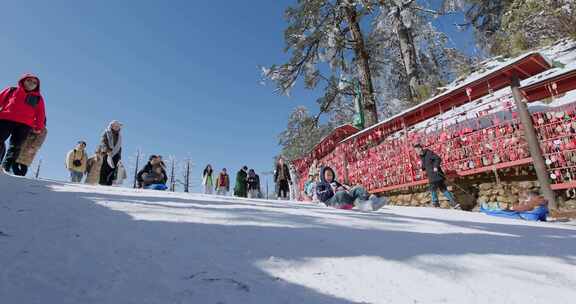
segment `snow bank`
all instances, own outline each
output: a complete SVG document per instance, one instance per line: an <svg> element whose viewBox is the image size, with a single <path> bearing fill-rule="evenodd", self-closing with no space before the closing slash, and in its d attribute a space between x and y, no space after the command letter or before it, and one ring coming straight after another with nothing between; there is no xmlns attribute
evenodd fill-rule
<svg viewBox="0 0 576 304"><path fill-rule="evenodd" d="M532 223L488 217L482 214L422 208L392 207L373 213L336 210L307 204L187 194L182 194L74 185L50 181L36 181L0 175L0 303L318 303L572 303L576 293L576 226L548 223Z"/></svg>

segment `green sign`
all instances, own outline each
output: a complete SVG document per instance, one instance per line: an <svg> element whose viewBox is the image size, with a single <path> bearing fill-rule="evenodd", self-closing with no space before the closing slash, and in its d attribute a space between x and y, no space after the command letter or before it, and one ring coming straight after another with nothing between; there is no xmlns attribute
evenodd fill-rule
<svg viewBox="0 0 576 304"><path fill-rule="evenodd" d="M354 84L355 98L354 96L355 110L356 113L354 117L353 124L356 128L360 129L364 129L365 120L364 115L362 108L362 92L360 88L360 85L358 81L355 81Z"/></svg>

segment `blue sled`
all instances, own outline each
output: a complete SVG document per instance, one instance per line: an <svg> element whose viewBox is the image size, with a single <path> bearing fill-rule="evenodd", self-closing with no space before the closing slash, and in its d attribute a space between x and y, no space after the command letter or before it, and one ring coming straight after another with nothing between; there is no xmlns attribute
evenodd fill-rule
<svg viewBox="0 0 576 304"><path fill-rule="evenodd" d="M164 191L168 189L168 187L164 184L150 184L152 185L145 186L144 189L153 190L157 190Z"/></svg>
<svg viewBox="0 0 576 304"><path fill-rule="evenodd" d="M538 207L531 211L527 211L523 212L495 209L484 208L482 205L479 211L488 215L506 218L527 220L530 221L546 221L547 216L549 212L548 207L542 206Z"/></svg>

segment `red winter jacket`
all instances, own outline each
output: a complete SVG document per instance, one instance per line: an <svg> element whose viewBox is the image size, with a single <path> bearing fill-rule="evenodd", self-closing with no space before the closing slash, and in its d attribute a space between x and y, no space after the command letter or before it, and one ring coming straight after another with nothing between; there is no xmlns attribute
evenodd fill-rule
<svg viewBox="0 0 576 304"><path fill-rule="evenodd" d="M7 120L24 124L29 126L35 130L39 131L44 129L46 120L45 111L45 106L43 98L40 93L40 82L38 78L31 74L26 74L18 81L18 87L10 94L10 88L6 88L0 92L0 120ZM25 79L30 77L38 79L38 87L33 92L26 92L24 88L23 82Z"/></svg>

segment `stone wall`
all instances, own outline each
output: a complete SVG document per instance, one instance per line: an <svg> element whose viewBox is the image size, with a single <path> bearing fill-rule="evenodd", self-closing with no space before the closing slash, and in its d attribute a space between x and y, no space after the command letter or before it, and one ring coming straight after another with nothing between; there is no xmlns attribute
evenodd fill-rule
<svg viewBox="0 0 576 304"><path fill-rule="evenodd" d="M487 203L491 205L498 203L502 208L518 202L520 194L525 191L532 190L539 190L539 186L532 167L527 167L501 171L497 174L489 172L464 178L460 178L451 182L447 182L448 188L455 196L457 200L465 210L477 210L482 203ZM431 202L431 196L426 185L392 192L386 194L390 199L392 204L402 206L429 206ZM448 201L443 195L439 193L441 207L445 208L449 207Z"/></svg>
<svg viewBox="0 0 576 304"><path fill-rule="evenodd" d="M472 210L477 211L481 203L487 203L493 207L497 203L502 207L507 207L519 201L520 195L523 191L540 190L539 183L534 180L527 181L506 181L458 182L461 188L448 185L449 190L453 192L456 198L461 204L464 210ZM431 202L431 196L426 185L419 187L415 187L385 194L390 200L392 205L405 206L422 207L429 206ZM560 210L567 210L576 211L576 199L568 199L564 191L557 191L557 197ZM438 193L440 202L442 208L449 208L448 200L440 193Z"/></svg>

